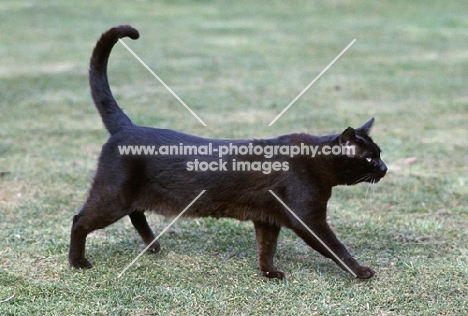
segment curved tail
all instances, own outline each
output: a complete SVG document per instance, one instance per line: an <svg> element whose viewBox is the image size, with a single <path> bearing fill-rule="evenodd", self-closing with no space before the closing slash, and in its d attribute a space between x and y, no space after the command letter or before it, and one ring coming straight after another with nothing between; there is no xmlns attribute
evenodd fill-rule
<svg viewBox="0 0 468 316"><path fill-rule="evenodd" d="M89 82L91 90L91 94L94 102L101 116L104 125L111 135L116 133L122 129L133 125L131 121L125 114L119 106L113 96L109 86L107 75L107 66L110 53L117 40L123 37L129 37L132 39L138 39L139 35L137 30L128 25L122 25L110 29L103 34L96 44L91 57L89 75Z"/></svg>

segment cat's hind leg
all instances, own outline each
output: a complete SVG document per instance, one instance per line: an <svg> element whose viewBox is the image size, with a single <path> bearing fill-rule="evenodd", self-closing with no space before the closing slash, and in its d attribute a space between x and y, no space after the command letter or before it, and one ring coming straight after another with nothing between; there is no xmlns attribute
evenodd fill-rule
<svg viewBox="0 0 468 316"><path fill-rule="evenodd" d="M114 190L98 190L93 188L88 199L78 214L74 216L70 237L69 262L72 267L80 269L85 268L91 268L92 265L85 256L86 239L88 234L98 229L104 228L110 225L126 215L128 215L122 198L113 194L108 194ZM102 191L108 191L107 195Z"/></svg>

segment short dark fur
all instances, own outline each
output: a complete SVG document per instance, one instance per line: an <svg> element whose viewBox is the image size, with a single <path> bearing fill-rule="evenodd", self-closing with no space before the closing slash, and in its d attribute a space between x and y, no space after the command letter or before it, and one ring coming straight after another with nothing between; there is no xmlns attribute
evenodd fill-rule
<svg viewBox="0 0 468 316"><path fill-rule="evenodd" d="M264 140L219 140L202 138L170 130L135 126L117 104L110 90L107 78L107 61L113 46L122 37L139 38L138 31L129 26L124 25L107 30L97 43L91 59L89 77L93 100L102 118L103 123L111 135L107 143L103 146L95 177L86 202L79 213L73 219L69 257L70 264L76 268L91 268L91 264L85 257L86 236L93 231L107 226L128 215L145 244L149 244L155 237L146 220L144 210L150 210L166 216L176 216L203 190L207 190L191 207L185 215L189 217L226 217L253 221L257 240L259 265L263 275L270 278L283 278L285 273L275 268L273 261L280 229L284 226L292 230L310 246L345 269L268 191L274 191L359 278L371 278L375 272L369 267L360 265L336 237L326 222L326 207L334 185L351 185L361 182L377 182L385 175L387 168L380 158L380 149L368 135L373 119L357 129L348 128L341 134L317 137L307 134L292 134ZM269 173L224 171L208 172L187 171L187 162L197 158L201 160L218 160L218 156L166 156L120 155L117 146L122 145L187 145L205 145L211 142L215 145L233 143L239 145L251 143L258 145L285 145L304 144L321 146L346 144L357 146L356 155L351 157L345 155L297 156L293 158L279 155L272 157L270 161L289 161L289 170ZM268 160L263 157L243 156L238 158L245 161ZM149 250L156 253L161 249L157 241ZM238 157L224 157L228 160Z"/></svg>

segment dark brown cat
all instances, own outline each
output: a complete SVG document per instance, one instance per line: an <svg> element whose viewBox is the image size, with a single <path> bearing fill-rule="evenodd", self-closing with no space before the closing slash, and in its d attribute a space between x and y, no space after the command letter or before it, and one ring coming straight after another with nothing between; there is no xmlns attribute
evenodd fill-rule
<svg viewBox="0 0 468 316"><path fill-rule="evenodd" d="M341 268L354 274L359 278L371 278L375 272L369 267L360 265L336 237L326 222L326 207L334 185L351 185L361 182L377 182L385 175L387 168L380 158L380 149L368 135L373 119L357 129L348 128L341 134L317 137L307 134L291 134L272 139L248 140L219 140L202 138L170 130L136 126L123 112L116 102L110 90L107 77L107 61L113 46L122 37L139 38L138 31L130 26L118 26L105 32L95 46L91 60L89 80L93 99L105 126L111 135L107 143L103 146L95 177L86 202L73 221L69 254L69 263L76 268L91 268L91 264L85 257L85 246L87 235L95 230L104 228L127 215L145 243L149 245L155 237L146 220L144 213L147 209L166 216L176 216L203 190L207 190L187 211L183 216L194 217L226 217L253 221L256 235L260 269L265 277L283 279L284 273L274 267L273 260L280 230L283 226L291 229L309 245L323 255L335 261ZM124 146L152 146L161 150L160 154L122 152ZM311 152L292 155L293 148L305 149L309 146L316 148L318 153L312 158ZM354 148L354 152L330 154L330 149L344 146ZM303 222L299 221L271 194L270 190L282 200ZM161 154L170 146L181 149L178 153ZM156 253L161 249L156 241L149 250ZM183 152L183 146L192 146L188 154ZM227 148L233 149L228 153L224 152Z"/></svg>

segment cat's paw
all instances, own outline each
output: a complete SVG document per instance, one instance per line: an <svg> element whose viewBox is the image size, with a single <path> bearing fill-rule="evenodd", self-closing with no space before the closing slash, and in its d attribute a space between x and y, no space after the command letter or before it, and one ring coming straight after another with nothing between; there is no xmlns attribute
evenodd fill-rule
<svg viewBox="0 0 468 316"><path fill-rule="evenodd" d="M69 262L72 267L78 269L87 269L92 268L92 264L85 258L75 258L73 259L69 259Z"/></svg>
<svg viewBox="0 0 468 316"><path fill-rule="evenodd" d="M371 268L367 266L359 266L355 272L356 273L356 277L362 279L368 279L375 275L375 271Z"/></svg>
<svg viewBox="0 0 468 316"><path fill-rule="evenodd" d="M158 243L156 243L152 245L148 250L148 251L153 253L155 254L160 252L161 248L160 244Z"/></svg>
<svg viewBox="0 0 468 316"><path fill-rule="evenodd" d="M282 279L286 276L284 272L280 270L276 270L274 271L262 271L262 275L265 277L272 279L276 278L281 280Z"/></svg>

